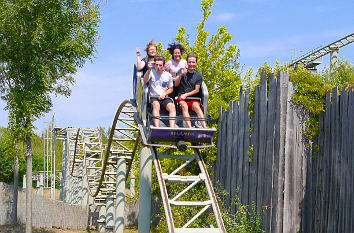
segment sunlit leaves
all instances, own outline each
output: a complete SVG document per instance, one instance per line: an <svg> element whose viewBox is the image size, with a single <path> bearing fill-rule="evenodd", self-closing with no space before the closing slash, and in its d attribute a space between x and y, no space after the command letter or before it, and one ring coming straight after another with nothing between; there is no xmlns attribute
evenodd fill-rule
<svg viewBox="0 0 354 233"><path fill-rule="evenodd" d="M87 60L92 58L96 50L96 44L98 32L99 13L97 4L93 1L81 0L53 0L49 1L27 0L5 0L0 3L0 86L1 97L6 103L6 107L9 111L9 127L19 127L26 126L27 130L31 129L33 121L38 118L44 113L49 111L52 105L51 94L70 96L70 86L74 84L74 80L72 76Z"/></svg>
<svg viewBox="0 0 354 233"><path fill-rule="evenodd" d="M241 83L238 59L239 55L239 50L236 45L229 44L233 37L224 26L220 27L215 35L211 35L205 29L206 22L208 18L212 13L211 8L213 4L214 0L203 0L201 4L202 10L202 17L201 21L197 26L197 37L193 45L190 42L189 34L187 34L185 28L181 26L178 30L178 33L175 39L185 47L187 52L195 52L198 56L198 63L197 68L203 75L203 79L208 88L209 94L209 102L208 113L217 118L219 113L218 110L220 106L227 107L230 100L237 100Z"/></svg>

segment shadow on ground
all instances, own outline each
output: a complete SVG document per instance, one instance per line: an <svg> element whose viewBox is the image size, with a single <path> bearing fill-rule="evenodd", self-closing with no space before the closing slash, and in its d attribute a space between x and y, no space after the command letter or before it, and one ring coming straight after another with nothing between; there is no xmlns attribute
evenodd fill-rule
<svg viewBox="0 0 354 233"><path fill-rule="evenodd" d="M4 226L0 226L0 233L25 233L25 225L2 225ZM54 230L42 229L33 227L32 230L33 233L55 233L55 231Z"/></svg>

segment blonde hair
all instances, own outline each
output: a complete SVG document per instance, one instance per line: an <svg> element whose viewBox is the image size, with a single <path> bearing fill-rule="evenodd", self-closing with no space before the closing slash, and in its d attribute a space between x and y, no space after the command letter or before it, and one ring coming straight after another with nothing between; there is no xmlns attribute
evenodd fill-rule
<svg viewBox="0 0 354 233"><path fill-rule="evenodd" d="M154 41L154 39L151 39L147 45L146 44L146 49L145 49L147 56L147 58L151 58L150 57L148 53L149 48L153 46L156 48L156 52L157 51L157 47Z"/></svg>

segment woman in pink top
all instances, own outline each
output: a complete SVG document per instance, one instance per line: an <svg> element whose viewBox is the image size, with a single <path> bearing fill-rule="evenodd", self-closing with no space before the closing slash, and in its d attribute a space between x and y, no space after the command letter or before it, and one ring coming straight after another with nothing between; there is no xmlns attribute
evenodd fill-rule
<svg viewBox="0 0 354 233"><path fill-rule="evenodd" d="M187 68L187 64L186 60L182 59L182 55L185 50L182 45L179 44L174 42L174 43L168 45L168 48L167 48L172 56L172 60L169 60L165 65L166 71L170 72L172 74L173 78L174 79L175 79L178 72L182 69Z"/></svg>

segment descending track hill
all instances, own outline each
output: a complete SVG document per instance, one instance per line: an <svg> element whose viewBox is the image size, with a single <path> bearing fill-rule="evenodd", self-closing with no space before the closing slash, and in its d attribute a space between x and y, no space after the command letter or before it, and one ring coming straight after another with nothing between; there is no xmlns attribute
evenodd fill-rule
<svg viewBox="0 0 354 233"><path fill-rule="evenodd" d="M92 198L94 204L105 206L107 211L105 219L106 230L118 232L122 229L123 221L119 216L124 216L124 195L125 187L119 188L120 184L124 184L131 169L134 158L138 156L138 145L148 151L153 159L160 187L169 232L226 232L211 181L199 149L213 146L212 139L216 128L201 128L200 121L207 121L206 117L202 119L193 116L189 119L193 122L193 128L185 128L183 124L185 118L177 115L176 120L177 124L175 128L166 127L165 125L169 118L163 114L159 118L161 127L155 127L151 124L152 120L151 111L148 104L148 88L143 84L140 73L135 68L133 78L134 88L133 92L134 98L130 100L126 100L121 103L114 117L108 141L104 143L98 129L81 129L65 128L60 131L61 137L66 141L68 165L67 169L72 177L82 177L86 181L88 192ZM193 216L181 225L176 225L174 212L181 207L190 209ZM193 222L204 214L211 213L214 217L214 223L200 227L193 227ZM163 171L161 161L166 159L176 160L180 166L172 172ZM191 200L187 199L186 194L199 186L204 187L205 195L200 199L196 198ZM204 82L200 99L203 104L203 111L207 112L207 105L208 93ZM114 227L112 223L108 224L110 216L108 210L112 204L112 198L115 199ZM146 216L148 226L139 222L139 232L149 232L150 216ZM183 153L170 155L171 150L185 150L190 147L193 153L189 155ZM175 185L180 192L172 192L169 184ZM185 173L186 169L195 171L195 174ZM141 174L145 166L141 165ZM118 206L123 203L123 210ZM193 170L187 167L193 165Z"/></svg>

